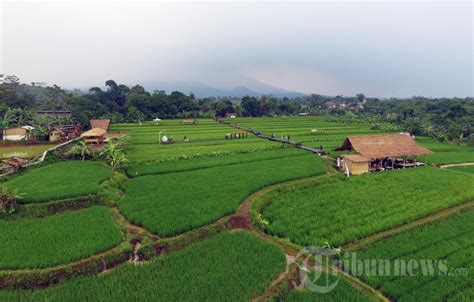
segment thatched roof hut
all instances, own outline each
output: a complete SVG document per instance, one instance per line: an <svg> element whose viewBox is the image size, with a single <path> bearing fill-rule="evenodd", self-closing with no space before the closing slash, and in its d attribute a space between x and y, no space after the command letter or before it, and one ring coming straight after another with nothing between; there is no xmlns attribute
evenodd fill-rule
<svg viewBox="0 0 474 302"><path fill-rule="evenodd" d="M342 145L335 150L339 151L348 150L354 151L367 159L371 159L389 157L395 157L414 156L427 155L433 152L416 144L415 140L408 134L400 133L402 134L369 135L357 136L350 136L346 138Z"/></svg>
<svg viewBox="0 0 474 302"><path fill-rule="evenodd" d="M357 153L342 156L343 162L340 168L351 174L356 175L372 171L376 171L401 167L417 166L416 161L406 161L406 157L412 157L431 154L431 151L416 144L415 140L409 134L402 133L398 134L374 135L350 136L346 138L341 146L335 149L337 151L353 151Z"/></svg>
<svg viewBox="0 0 474 302"><path fill-rule="evenodd" d="M94 128L81 134L81 137L84 138L85 143L101 143L106 141L107 135L107 131L101 128Z"/></svg>

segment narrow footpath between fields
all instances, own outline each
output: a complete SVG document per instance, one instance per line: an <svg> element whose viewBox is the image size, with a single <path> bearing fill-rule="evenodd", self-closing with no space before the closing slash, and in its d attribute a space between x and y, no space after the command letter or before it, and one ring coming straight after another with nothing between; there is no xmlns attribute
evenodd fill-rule
<svg viewBox="0 0 474 302"><path fill-rule="evenodd" d="M243 127L236 124L224 121L222 123L229 126L249 132L260 138L265 139L272 141L290 145L296 148L311 152L312 153L317 154L321 156L327 156L326 152L320 149L313 148L306 146L304 146L301 142L293 141L286 139L282 139L275 137L268 136L266 135L261 131L250 128Z"/></svg>

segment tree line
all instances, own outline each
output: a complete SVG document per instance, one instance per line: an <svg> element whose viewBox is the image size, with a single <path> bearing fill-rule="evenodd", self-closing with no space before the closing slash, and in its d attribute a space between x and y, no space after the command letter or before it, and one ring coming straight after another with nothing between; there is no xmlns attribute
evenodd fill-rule
<svg viewBox="0 0 474 302"><path fill-rule="evenodd" d="M55 85L46 87L43 83L21 83L17 77L8 75L0 75L0 115L4 126L14 126L32 123L46 129L53 123L67 123L46 117L40 120L34 115L38 109L59 110L71 110L72 120L87 125L90 119L102 118L109 119L114 123L127 122L139 122L155 118L167 119L176 118L209 118L222 117L229 113L251 117L299 115L328 115L344 123L361 122L369 122L373 124L373 128L394 127L398 130L408 131L416 135L425 135L442 141L446 140L474 145L474 101L473 97L463 98L427 98L423 97L380 99L359 94L350 97L342 96L327 96L314 94L295 98L278 98L270 95L258 97L246 96L241 98L231 97L216 97L198 98L192 93L187 94L177 91L167 93L162 90L148 91L141 85L129 86L117 83L113 80L105 81L105 88L93 87L86 92L78 90L67 90Z"/></svg>

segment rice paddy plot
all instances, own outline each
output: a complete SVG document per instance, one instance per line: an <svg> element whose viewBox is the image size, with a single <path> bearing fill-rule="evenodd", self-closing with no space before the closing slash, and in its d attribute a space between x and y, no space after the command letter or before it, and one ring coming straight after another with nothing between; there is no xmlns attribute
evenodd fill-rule
<svg viewBox="0 0 474 302"><path fill-rule="evenodd" d="M454 166L447 168L450 170L459 171L461 172L474 174L474 165L468 165L464 166Z"/></svg>
<svg viewBox="0 0 474 302"><path fill-rule="evenodd" d="M226 134L238 131L234 128L226 125L216 123L214 120L198 120L198 124L190 125L181 125L179 120L168 120L160 122L158 126L152 123L148 123L141 125L121 124L112 126L114 130L127 131L132 138L127 153L127 157L132 163L155 162L201 156L209 156L224 153L233 153L246 152L250 150L261 150L272 148L275 144L265 140L260 139L251 134L242 139L225 139ZM173 139L171 144L160 144L160 139L164 136Z"/></svg>
<svg viewBox="0 0 474 302"><path fill-rule="evenodd" d="M23 196L16 202L20 203L40 203L50 201L84 196L97 193L100 189L100 183L109 178L111 174L109 167L102 163L93 161L66 161L47 165L40 167L28 169L22 174L13 177L7 181L0 184L18 192Z"/></svg>
<svg viewBox="0 0 474 302"><path fill-rule="evenodd" d="M108 208L96 206L90 208L69 212L65 212L40 219L26 219L0 220L0 243L0 269L42 268L70 262L102 252L119 244L123 236L121 231L114 222L113 216Z"/></svg>
<svg viewBox="0 0 474 302"><path fill-rule="evenodd" d="M107 273L91 276L80 277L47 289L28 291L0 291L0 300L5 301L144 301L223 301L249 301L254 297L264 292L271 282L285 269L286 261L284 253L275 246L260 239L245 231L239 231L230 233L223 233L212 238L195 244L175 253L154 259L144 265L124 264Z"/></svg>
<svg viewBox="0 0 474 302"><path fill-rule="evenodd" d="M472 301L474 297L473 287L474 281L474 245L472 241L472 235L474 231L474 210L471 210L455 214L443 220L376 242L357 251L356 258L360 263L367 262L367 268L352 270L373 286L379 288L394 300L401 301ZM349 261L348 269L355 267ZM373 274L374 269L378 273ZM386 266L381 268L382 264Z"/></svg>
<svg viewBox="0 0 474 302"><path fill-rule="evenodd" d="M338 156L345 153L333 151L333 149L341 145L346 136L379 134L388 132L381 130L373 130L371 123L351 123L345 124L331 121L328 117L320 116L308 116L306 117L288 117L266 118L240 118L229 120L242 126L249 127L262 131L268 135L273 133L276 137L285 136L290 136L291 140L299 141L311 147L318 147L323 146L324 150L331 156ZM417 143L435 152L427 157L424 156L417 159L424 162L426 159L429 164L444 164L455 163L474 162L474 148L465 146L461 146L448 143L442 143L426 137L417 137Z"/></svg>
<svg viewBox="0 0 474 302"><path fill-rule="evenodd" d="M254 162L256 163L263 160L282 158L302 155L301 151L281 145L275 145L274 148L267 150L249 151L244 153L232 154L217 154L214 156L206 156L198 158L193 158L185 160L176 160L159 163L149 163L131 164L126 168L127 174L131 177L136 177L148 175L169 173L172 172L187 171L220 166L232 169L231 165L243 163Z"/></svg>
<svg viewBox="0 0 474 302"><path fill-rule="evenodd" d="M268 232L279 237L288 238L295 243L303 245L320 245L325 242L338 246L422 217L442 209L474 199L474 175L463 174L427 167L425 168L416 168L369 174L353 177L346 180L281 194L272 201L263 211L263 217L269 221Z"/></svg>
<svg viewBox="0 0 474 302"><path fill-rule="evenodd" d="M311 285L308 289L300 290L291 290L284 299L285 302L314 302L318 301L325 302L343 302L347 301L358 302L366 302L373 301L368 295L361 290L356 288L348 281L339 275L335 275L320 270L316 276L314 273L308 275Z"/></svg>
<svg viewBox="0 0 474 302"><path fill-rule="evenodd" d="M125 196L119 203L119 209L132 222L145 227L161 236L172 236L213 222L222 217L235 211L244 198L253 192L266 186L279 182L321 174L325 172L325 167L321 157L299 150L295 150L302 155L230 165L226 167L216 167L192 171L138 177L124 183Z"/></svg>

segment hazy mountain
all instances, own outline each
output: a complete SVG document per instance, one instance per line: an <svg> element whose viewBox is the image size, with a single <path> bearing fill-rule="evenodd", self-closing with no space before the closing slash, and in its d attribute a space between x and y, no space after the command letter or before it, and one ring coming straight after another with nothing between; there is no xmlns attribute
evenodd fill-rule
<svg viewBox="0 0 474 302"><path fill-rule="evenodd" d="M142 84L148 91L160 90L164 90L168 93L175 91L180 91L187 94L193 92L198 98L209 97L222 97L226 96L233 97L254 96L257 97L270 94L279 97L296 97L306 95L296 91L291 91L269 85L252 79L247 78L243 81L243 85L236 86L231 88L219 88L197 82L160 81L154 82L149 82Z"/></svg>

